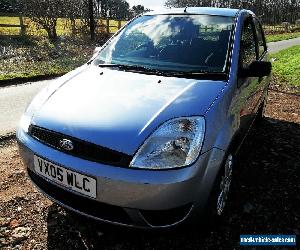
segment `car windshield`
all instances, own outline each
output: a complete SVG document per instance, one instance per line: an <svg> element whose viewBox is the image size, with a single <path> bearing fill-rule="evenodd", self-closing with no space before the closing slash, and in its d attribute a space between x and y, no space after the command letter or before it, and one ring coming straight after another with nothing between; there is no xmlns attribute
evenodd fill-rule
<svg viewBox="0 0 300 250"><path fill-rule="evenodd" d="M121 66L134 67L141 69L170 72L207 72L216 73L225 71L227 54L229 45L229 39L233 26L234 21L232 17L205 15L148 15L137 18L128 25L101 50L95 59L94 63L98 65L112 64Z"/></svg>

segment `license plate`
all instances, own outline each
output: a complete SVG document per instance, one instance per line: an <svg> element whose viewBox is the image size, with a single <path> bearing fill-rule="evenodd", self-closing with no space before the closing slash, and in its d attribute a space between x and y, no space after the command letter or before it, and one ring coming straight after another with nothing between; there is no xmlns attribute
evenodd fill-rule
<svg viewBox="0 0 300 250"><path fill-rule="evenodd" d="M86 176L57 165L44 159L34 155L34 164L35 172L40 175L58 184L68 188L74 191L96 199L96 179Z"/></svg>

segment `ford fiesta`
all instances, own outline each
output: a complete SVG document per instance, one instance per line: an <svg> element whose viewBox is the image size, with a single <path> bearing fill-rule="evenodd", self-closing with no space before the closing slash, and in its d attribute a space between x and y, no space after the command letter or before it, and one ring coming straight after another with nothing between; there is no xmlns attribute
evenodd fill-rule
<svg viewBox="0 0 300 250"><path fill-rule="evenodd" d="M89 62L55 81L37 95L25 111L17 131L20 152L31 180L47 197L68 209L97 220L122 225L145 228L169 227L188 221L197 221L198 215L208 214L218 217L223 213L231 182L236 152L255 119L261 117L264 108L271 69L263 31L260 23L252 12L246 10L203 8L187 8L148 13L132 20L103 46L98 51Z"/></svg>

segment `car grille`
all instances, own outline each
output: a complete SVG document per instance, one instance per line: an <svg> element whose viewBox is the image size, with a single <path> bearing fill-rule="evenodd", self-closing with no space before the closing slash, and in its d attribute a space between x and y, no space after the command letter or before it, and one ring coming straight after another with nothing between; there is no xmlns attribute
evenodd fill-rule
<svg viewBox="0 0 300 250"><path fill-rule="evenodd" d="M42 143L65 153L84 159L105 164L123 167L128 167L131 160L132 160L132 156L119 152L100 146L94 144L89 142L83 141L79 139L39 127L34 125L30 125L29 130L29 135L36 139ZM62 147L61 149L59 141L63 139L68 139L72 141L74 147L72 151L64 150Z"/></svg>
<svg viewBox="0 0 300 250"><path fill-rule="evenodd" d="M77 195L71 192L65 190L57 186L52 184L39 176L29 169L28 170L28 175L38 188L42 190L43 192L57 201L79 212L107 221L120 223L128 225L133 223L128 215L123 208L99 202L95 200L90 199L80 195Z"/></svg>

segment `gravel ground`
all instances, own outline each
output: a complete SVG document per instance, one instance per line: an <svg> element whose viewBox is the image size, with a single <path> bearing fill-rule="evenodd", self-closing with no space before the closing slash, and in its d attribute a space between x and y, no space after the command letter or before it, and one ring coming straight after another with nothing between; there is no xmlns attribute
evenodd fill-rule
<svg viewBox="0 0 300 250"><path fill-rule="evenodd" d="M299 96L285 93L291 90L288 89L275 85L271 88L277 90L269 92L269 99L265 118L261 125L254 128L238 155L234 175L234 180L227 209L223 220L216 226L205 232L196 227L182 230L178 229L160 232L140 231L115 227L97 223L87 219L70 214L41 195L32 185L28 179L18 154L16 143L13 139L0 144L0 249L7 249L239 249L239 234L296 234L298 238L298 247L300 232L300 142L300 105Z"/></svg>

